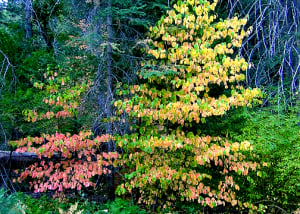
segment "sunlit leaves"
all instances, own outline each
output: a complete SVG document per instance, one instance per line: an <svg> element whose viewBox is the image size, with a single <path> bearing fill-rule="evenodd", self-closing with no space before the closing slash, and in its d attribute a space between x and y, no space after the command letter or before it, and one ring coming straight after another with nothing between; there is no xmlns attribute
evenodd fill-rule
<svg viewBox="0 0 300 214"><path fill-rule="evenodd" d="M245 78L244 72L248 67L248 63L236 53L243 39L250 31L245 31L244 27L247 20L234 18L225 20L218 20L216 15L212 13L217 3L203 0L187 0L178 2L155 26L150 28L146 52L152 59L142 63L142 71L137 75L148 81L144 84L126 87L117 93L128 98L114 102L119 114L126 112L132 120L137 122L132 129L136 133L117 138L117 144L126 152L121 163L131 168L132 172L125 175L126 180L125 184L120 186L117 192L121 194L138 190L140 195L139 202L149 205L161 204L170 208L179 200L183 202L195 202L212 208L218 206L225 205L256 209L251 203L241 201L237 197L242 177L251 179L250 172L261 168L258 164L247 161L245 153L251 153L252 149L250 142L231 142L223 137L200 136L201 130L196 134L195 130L199 123L206 124L206 118L222 116L233 108L251 106L255 103L260 101L261 93L259 89L246 89L241 86ZM132 95L129 99L126 95Z"/></svg>

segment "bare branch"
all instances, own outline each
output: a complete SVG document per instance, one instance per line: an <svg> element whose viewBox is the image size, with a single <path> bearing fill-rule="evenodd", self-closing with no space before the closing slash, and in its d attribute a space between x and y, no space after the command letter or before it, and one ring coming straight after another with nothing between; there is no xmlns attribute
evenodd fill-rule
<svg viewBox="0 0 300 214"><path fill-rule="evenodd" d="M278 0L253 0L249 1L239 0L235 1L227 0L227 8L228 16L231 17L237 13L249 16L254 30L251 35L244 41L240 50L240 54L245 57L249 64L251 62L255 65L246 71L246 82L248 86L263 87L269 87L269 96L274 96L273 92L277 91L275 95L278 97L277 104L283 103L286 108L289 105L293 105L295 95L297 91L299 92L299 84L300 79L299 72L300 61L299 54L299 33L300 19L299 4L293 0L282 1ZM278 86L277 90L273 89Z"/></svg>
<svg viewBox="0 0 300 214"><path fill-rule="evenodd" d="M3 57L2 68L1 66L0 75L0 93L1 95L2 88L3 88L5 84L5 80L7 73L10 67L11 68L13 69L14 67L10 61L7 55L0 49L0 52Z"/></svg>

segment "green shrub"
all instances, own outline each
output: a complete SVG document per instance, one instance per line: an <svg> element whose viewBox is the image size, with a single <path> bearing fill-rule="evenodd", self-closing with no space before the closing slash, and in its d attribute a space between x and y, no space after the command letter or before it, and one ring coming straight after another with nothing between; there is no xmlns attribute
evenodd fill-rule
<svg viewBox="0 0 300 214"><path fill-rule="evenodd" d="M246 119L246 126L241 129L242 134L231 135L236 140L249 139L254 146L254 153L257 154L256 158L262 163L264 162L270 164L265 170L266 174L265 178L259 181L253 181L253 186L249 187L252 195L250 196L253 201L262 201L271 208L276 206L284 209L288 211L295 210L299 204L300 182L300 163L299 159L300 149L300 139L299 118L297 115L297 106L285 113L281 112L281 113L274 111L274 109L266 108L248 112L248 119Z"/></svg>
<svg viewBox="0 0 300 214"><path fill-rule="evenodd" d="M83 210L82 214L83 213L87 214L92 213L96 213L98 209L99 211L100 205L93 202L89 202L88 200L72 199L65 199L65 201L60 201L57 199L50 198L49 196L45 195L41 196L38 200L22 193L17 194L19 197L23 202L26 206L26 213L35 214L57 214L63 211L67 213L77 204L75 211L79 211Z"/></svg>
<svg viewBox="0 0 300 214"><path fill-rule="evenodd" d="M118 198L114 201L102 204L83 198L70 199L66 199L63 201L59 201L58 199L54 199L44 195L37 199L31 197L22 193L18 193L18 195L12 196L18 199L11 200L14 202L19 200L25 210L21 213L38 214L48 214L71 213L93 214L108 213L118 213L122 214L133 213L131 214L137 213L142 214L147 212L132 204L129 201Z"/></svg>
<svg viewBox="0 0 300 214"><path fill-rule="evenodd" d="M11 214L25 214L25 207L23 203L19 200L16 194L7 194L5 190L4 189L0 189L0 213Z"/></svg>
<svg viewBox="0 0 300 214"><path fill-rule="evenodd" d="M108 203L103 206L104 210L106 209L108 213L112 213L112 214L116 213L123 214L133 214L138 213L136 214L141 214L148 213L144 210L143 210L129 202L129 201L118 198L115 201ZM101 213L103 212L98 212Z"/></svg>

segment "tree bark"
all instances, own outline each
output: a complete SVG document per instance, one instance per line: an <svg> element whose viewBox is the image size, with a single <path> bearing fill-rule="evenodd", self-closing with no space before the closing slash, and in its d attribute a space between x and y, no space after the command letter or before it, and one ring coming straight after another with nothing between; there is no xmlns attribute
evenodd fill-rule
<svg viewBox="0 0 300 214"><path fill-rule="evenodd" d="M32 31L32 25L31 21L32 13L32 5L31 0L26 0L24 1L25 15L25 38L27 39L31 39L33 34Z"/></svg>
<svg viewBox="0 0 300 214"><path fill-rule="evenodd" d="M106 125L106 133L112 135L113 133L113 128L111 120L113 114L112 111L112 107L111 103L113 99L112 86L112 75L113 71L112 58L112 48L113 36L112 15L112 1L108 0L107 15L107 54L106 58L107 62L107 80L106 78L107 92L106 113L107 122ZM110 200L114 200L114 179L113 175L114 173L114 168L111 166L110 168L111 172L108 176L109 192L109 198ZM107 147L108 152L112 152L116 149L114 147L114 142L111 140L108 144L108 149Z"/></svg>
<svg viewBox="0 0 300 214"><path fill-rule="evenodd" d="M108 5L107 24L107 60L107 78L106 82L107 88L107 96L106 109L107 107L106 114L108 119L110 119L112 116L112 108L111 103L113 94L112 93L112 72L113 68L112 63L112 44L113 33L112 24L112 4L110 0L108 1ZM108 134L112 134L112 124L109 120L107 123L106 130L106 131Z"/></svg>

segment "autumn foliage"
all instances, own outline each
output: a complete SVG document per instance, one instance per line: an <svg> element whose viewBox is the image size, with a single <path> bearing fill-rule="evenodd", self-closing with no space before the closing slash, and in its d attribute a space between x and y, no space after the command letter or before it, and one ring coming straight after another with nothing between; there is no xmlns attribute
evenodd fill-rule
<svg viewBox="0 0 300 214"><path fill-rule="evenodd" d="M82 94L89 88L90 82L87 78L80 80L82 81L72 82L70 76L64 74L62 69L58 68L54 69L48 66L47 71L43 73L43 77L44 81L37 80L35 79L31 79L34 88L38 89L45 93L45 96L42 101L45 107L39 109L29 110L23 110L23 114L24 114L28 122L36 122L41 120L60 119L76 116L78 112L77 110L81 101ZM58 127L55 128L59 129Z"/></svg>
<svg viewBox="0 0 300 214"><path fill-rule="evenodd" d="M238 197L241 186L251 180L254 174L249 172L257 171L256 175L261 176L259 164L247 160L245 153L251 154L252 148L250 142L232 142L223 136L209 136L201 135L200 124L205 125L207 118L218 117L229 113L232 109L249 106L256 102L260 102L261 93L259 89L246 89L241 85L245 78L244 73L249 65L236 51L241 45L243 38L248 35L251 29L244 30L247 20L235 17L227 20L219 20L213 13L217 1L212 2L201 0L190 0L178 2L155 26L150 28L146 51L150 55L150 59L142 64L143 68L139 74L141 79L145 79L145 83L120 90L116 93L123 95L131 94L131 98L126 98L115 102L119 114L127 112L132 121L137 122L132 126L133 134L122 136L117 139L117 144L126 152L120 164L132 169L125 174L126 182L118 187L117 193L121 194L130 193L138 197L138 202L159 208L172 208L178 201L185 202L196 202L204 207L229 206L235 206L241 209L258 209L253 204Z"/></svg>
<svg viewBox="0 0 300 214"><path fill-rule="evenodd" d="M9 142L12 146L17 147L16 152L28 152L37 154L40 160L20 172L20 176L13 181L18 182L27 181L34 192L41 192L52 191L56 196L60 196L67 191L79 191L84 189L96 187L95 177L111 173L109 167L115 164L118 154L115 152L104 152L102 148L106 146L104 144L112 140L112 136L106 135L95 137L91 131L82 131L77 134L61 133L57 133L60 129L59 125L62 119L70 118L77 115L82 93L86 91L90 83L85 79L74 84L70 81L70 77L62 74L54 70L48 69L43 76L45 81L32 80L34 87L45 92L45 96L42 101L44 108L32 110L24 110L23 112L28 122L36 123L41 120L48 120L54 126L50 128L53 134L42 134L41 137L29 137L15 141Z"/></svg>
<svg viewBox="0 0 300 214"><path fill-rule="evenodd" d="M80 132L78 135L62 134L57 133L52 135L45 135L41 137L30 137L11 143L18 146L17 152L31 152L37 154L41 160L30 166L23 171L18 179L19 182L28 179L30 185L34 190L36 192L44 192L48 190L54 191L58 193L63 193L64 191L74 189L79 191L84 188L95 187L95 183L90 179L98 175L110 173L108 166L113 165L113 160L117 159L118 154L110 152L108 153L103 152L99 153L99 148L102 144L111 140L111 136L105 135L91 140L92 134L91 132ZM55 155L60 158L53 160L50 159Z"/></svg>

